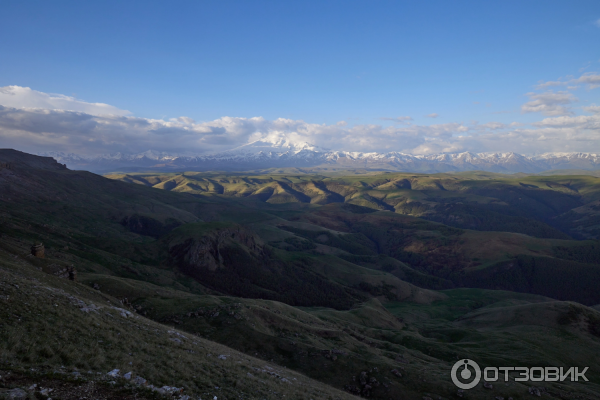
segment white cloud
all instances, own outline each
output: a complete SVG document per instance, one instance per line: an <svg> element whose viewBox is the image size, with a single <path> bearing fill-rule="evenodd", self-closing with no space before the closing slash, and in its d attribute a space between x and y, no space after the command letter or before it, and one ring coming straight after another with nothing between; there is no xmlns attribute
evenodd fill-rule
<svg viewBox="0 0 600 400"><path fill-rule="evenodd" d="M545 81L547 82L540 81L536 87L536 89L545 89L549 87L559 86L567 83L560 81Z"/></svg>
<svg viewBox="0 0 600 400"><path fill-rule="evenodd" d="M548 91L544 93L532 93L534 92L527 93L531 100L521 106L521 113L528 113L539 112L545 115L550 116L565 115L573 113L565 106L577 101L576 97L570 93L565 91L557 92Z"/></svg>
<svg viewBox="0 0 600 400"><path fill-rule="evenodd" d="M570 81L574 83L578 83L587 84L589 89L592 89L600 87L600 74L592 73L583 74L580 78Z"/></svg>
<svg viewBox="0 0 600 400"><path fill-rule="evenodd" d="M177 122L184 124L194 124L195 122L196 121L188 117L182 116L177 118L172 120L172 121Z"/></svg>
<svg viewBox="0 0 600 400"><path fill-rule="evenodd" d="M410 123L410 121L413 121L413 118L409 116L402 116L398 117L383 117L379 118L380 120L391 121L395 122L396 123Z"/></svg>
<svg viewBox="0 0 600 400"><path fill-rule="evenodd" d="M425 117L432 118L437 118L439 115L436 113L430 113L432 114L425 115Z"/></svg>
<svg viewBox="0 0 600 400"><path fill-rule="evenodd" d="M57 94L49 94L33 90L27 87L13 86L0 87L0 104L8 107L23 108L33 108L53 110L65 110L83 112L92 115L116 115L121 116L130 115L130 112L107 104L99 103L90 103L68 96Z"/></svg>
<svg viewBox="0 0 600 400"><path fill-rule="evenodd" d="M586 112L594 114L600 114L600 106L598 106L594 104L591 105L582 107L582 109Z"/></svg>
<svg viewBox="0 0 600 400"><path fill-rule="evenodd" d="M550 87L565 85L572 85L566 88L570 90L574 90L578 88L575 84L586 84L589 89L594 89L600 87L600 74L592 72L582 74L579 78L575 79L571 76L567 77L564 81L560 79L556 81L541 81L536 85L536 89L540 90Z"/></svg>
<svg viewBox="0 0 600 400"><path fill-rule="evenodd" d="M592 129L596 129L600 128L600 126L597 126L598 122L600 122L599 116L596 115L592 116L586 116L583 115L579 116L564 116L544 119L541 121L533 123L534 126L543 127L560 127L569 128Z"/></svg>
<svg viewBox="0 0 600 400"><path fill-rule="evenodd" d="M283 119L267 120L261 117L248 118L224 117L211 121L198 122L186 116L168 120L139 118L132 116L56 109L60 104L55 103L53 109L7 106L0 106L0 142L3 147L11 147L34 153L49 151L69 152L88 155L118 152L140 152L151 150L193 155L222 152L256 140L270 140L285 139L296 142L308 142L328 149L367 152L379 152L396 151L415 154L466 151L482 152L499 151L513 151L526 154L554 151L577 151L600 152L600 107L593 105L582 108L591 115L571 116L565 108L576 99L567 92L548 92L540 94L530 94L531 100L525 108L529 112L541 112L550 117L534 123L527 128L519 122L451 123L425 125L407 124L394 124L388 127L378 124L348 125L343 121L330 125L309 123L301 120ZM406 117L395 117L395 122L411 121ZM73 108L72 103L78 100L69 100L65 107ZM108 105L101 105L100 110L113 109ZM45 98L46 94L38 92L38 98Z"/></svg>
<svg viewBox="0 0 600 400"><path fill-rule="evenodd" d="M189 118L182 117L166 121L114 115L93 115L80 112L8 107L0 106L0 137L4 147L14 147L34 152L47 151L59 151L86 154L99 154L115 152L141 152L150 149L162 151L192 154L202 154L220 152L260 139L274 140L282 138L297 142L304 141L326 148L341 149L352 151L400 151L409 152L429 140L450 140L454 135L466 132L468 128L459 123L438 124L427 126L406 125L402 126L356 125L351 127L337 123L333 125L308 123L304 121L281 118L269 121L261 117L249 118L224 117L210 122L196 122Z"/></svg>
<svg viewBox="0 0 600 400"><path fill-rule="evenodd" d="M506 124L498 122L487 122L489 123L479 125L480 128L494 130L502 129L506 128Z"/></svg>
<svg viewBox="0 0 600 400"><path fill-rule="evenodd" d="M599 19L595 21L594 24L598 27L600 28L600 19Z"/></svg>

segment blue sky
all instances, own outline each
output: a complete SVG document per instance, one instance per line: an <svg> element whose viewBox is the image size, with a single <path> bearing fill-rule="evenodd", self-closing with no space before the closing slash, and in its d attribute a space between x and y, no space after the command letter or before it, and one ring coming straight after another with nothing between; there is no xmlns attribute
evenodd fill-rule
<svg viewBox="0 0 600 400"><path fill-rule="evenodd" d="M578 79L583 75L596 76L600 70L600 1L431 1L427 2L373 1L172 1L168 2L4 1L0 6L3 17L0 33L0 87L14 85L45 93L56 93L93 103L104 103L129 112L131 117L166 120L184 116L199 123L218 120L223 117L303 120L307 123L332 125L345 120L347 127L377 125L383 128L395 125L391 118L411 116L410 126L428 126L436 124L536 123L547 117L574 116L585 114L582 108L600 102L599 89ZM559 100L563 111L524 111L523 105L532 99L526 93L547 93L568 92L571 100ZM568 84L535 88L538 83L560 79ZM455 149L494 151L491 147L473 145ZM0 105L15 107L9 100ZM453 147L436 147L447 152Z"/></svg>

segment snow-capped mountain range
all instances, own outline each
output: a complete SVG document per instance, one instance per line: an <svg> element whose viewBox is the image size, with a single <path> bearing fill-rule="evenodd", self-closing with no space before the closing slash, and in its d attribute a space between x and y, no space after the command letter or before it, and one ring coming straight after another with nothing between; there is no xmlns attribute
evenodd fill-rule
<svg viewBox="0 0 600 400"><path fill-rule="evenodd" d="M547 153L530 157L511 152L503 153L473 153L469 152L422 155L411 155L398 152L376 153L337 151L325 149L305 142L296 143L283 139L275 141L260 140L217 154L193 156L160 152L150 150L142 153L119 153L95 156L85 156L61 153L45 153L41 155L54 157L58 162L66 164L70 169L81 169L97 172L122 171L198 171L215 170L238 171L273 168L298 167L329 167L339 169L370 169L412 172L452 172L476 170L504 173L536 173L549 170L566 169L600 170L600 154L582 153Z"/></svg>

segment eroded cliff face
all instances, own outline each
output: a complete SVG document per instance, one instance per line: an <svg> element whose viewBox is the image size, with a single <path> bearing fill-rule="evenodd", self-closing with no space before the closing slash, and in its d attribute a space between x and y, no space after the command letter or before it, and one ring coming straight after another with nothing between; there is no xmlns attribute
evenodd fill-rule
<svg viewBox="0 0 600 400"><path fill-rule="evenodd" d="M178 268L180 272L189 276L214 293L238 297L273 300L293 305L310 307L319 306L340 309L350 309L352 305L366 300L367 296L355 289L338 284L315 272L312 267L313 260L309 257L297 260L282 259L256 235L249 230L239 226L218 227L201 235L190 232L189 238L179 236L169 247L168 263Z"/></svg>
<svg viewBox="0 0 600 400"><path fill-rule="evenodd" d="M266 258L266 253L263 241L257 236L251 232L241 227L233 227L216 230L199 239L195 238L191 238L182 243L170 247L169 254L171 260L181 268L188 270L208 269L210 271L215 271L219 268L226 267L226 259L231 259L224 254L231 249L236 248L246 253L249 257L261 259Z"/></svg>

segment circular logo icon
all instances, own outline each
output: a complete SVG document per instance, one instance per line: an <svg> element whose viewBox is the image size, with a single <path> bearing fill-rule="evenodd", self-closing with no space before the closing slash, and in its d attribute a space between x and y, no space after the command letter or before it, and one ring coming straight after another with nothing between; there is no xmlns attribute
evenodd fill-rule
<svg viewBox="0 0 600 400"><path fill-rule="evenodd" d="M480 382L481 378L481 370L479 366L475 361L468 359L463 359L456 362L453 366L451 372L451 378L453 382L458 388L466 390L470 389L474 387ZM464 383L458 378L459 374L463 381L469 381L470 379L474 379L469 383Z"/></svg>

